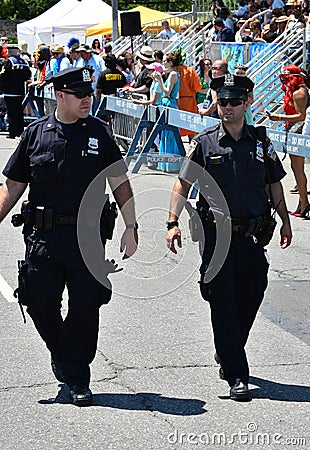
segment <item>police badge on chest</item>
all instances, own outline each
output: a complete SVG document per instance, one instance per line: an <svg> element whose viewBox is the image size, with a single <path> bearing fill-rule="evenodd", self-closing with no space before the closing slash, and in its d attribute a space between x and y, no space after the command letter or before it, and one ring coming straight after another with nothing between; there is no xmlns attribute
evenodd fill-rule
<svg viewBox="0 0 310 450"><path fill-rule="evenodd" d="M99 154L98 147L98 139L90 137L88 141L88 145L86 151L83 150L82 152L82 156L86 156L89 154L97 155Z"/></svg>
<svg viewBox="0 0 310 450"><path fill-rule="evenodd" d="M261 162L264 162L264 152L262 142L258 141L257 144L255 158Z"/></svg>

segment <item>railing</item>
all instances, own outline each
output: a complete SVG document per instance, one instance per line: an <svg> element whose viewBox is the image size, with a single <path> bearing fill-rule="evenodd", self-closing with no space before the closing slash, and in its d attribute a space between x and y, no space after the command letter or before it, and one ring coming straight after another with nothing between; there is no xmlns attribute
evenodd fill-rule
<svg viewBox="0 0 310 450"><path fill-rule="evenodd" d="M162 26L162 21L167 20L172 28L177 28L181 20L187 20L191 23L193 21L192 17L192 13L184 12L186 13L174 13L176 14L168 13L171 15L167 18L163 17L160 21L154 21L146 23L143 28L141 36L135 36L131 39L130 37L126 37L120 36L113 44L113 54L119 55L124 52L130 50L132 45L134 54L142 45L148 44L149 40L153 38L161 32Z"/></svg>
<svg viewBox="0 0 310 450"><path fill-rule="evenodd" d="M140 127L149 127L152 131L153 136L157 135L156 126L159 132L163 125L171 128L185 128L197 133L208 127L218 123L218 119L206 117L202 117L198 114L190 113L180 110L162 107L156 107L152 106L146 107L135 104L130 100L117 98L108 96L106 99L105 109L126 116L128 121L133 121L133 118L140 119L137 125L137 133ZM267 129L267 133L272 141L276 151L302 156L310 157L310 136L303 136L293 133L286 133L279 130ZM143 162L147 162L147 158L156 159L159 154L149 153L149 149L152 144L145 135L145 140L142 144L142 149L130 146L126 156L128 162L133 155L135 161L133 171L137 172ZM128 141L135 142L135 135ZM181 141L180 145L182 154L183 145ZM160 122L160 117L164 118Z"/></svg>
<svg viewBox="0 0 310 450"><path fill-rule="evenodd" d="M269 44L269 49L264 48L253 60L248 62L249 68L247 75L255 82L254 93L254 102L252 105L252 109L256 124L268 126L271 128L282 128L283 124L275 123L270 122L267 116L263 115L265 110L275 113L281 110L282 106L283 93L280 82L279 75L283 66L292 63L298 66L302 65L304 60L305 30L294 27L288 32L284 33L271 44Z"/></svg>

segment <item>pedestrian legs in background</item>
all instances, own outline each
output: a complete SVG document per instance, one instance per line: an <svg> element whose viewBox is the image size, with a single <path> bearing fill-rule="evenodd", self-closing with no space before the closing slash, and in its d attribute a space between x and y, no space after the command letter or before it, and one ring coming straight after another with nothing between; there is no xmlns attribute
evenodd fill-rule
<svg viewBox="0 0 310 450"><path fill-rule="evenodd" d="M9 137L12 138L19 137L23 133L24 127L24 118L23 114L22 103L23 97L21 96L9 97L11 96L5 96L5 101L7 109L8 118L9 124Z"/></svg>
<svg viewBox="0 0 310 450"><path fill-rule="evenodd" d="M306 217L309 213L310 209L309 204L307 193L307 180L306 175L304 169L304 157L290 154L291 165L295 178L297 185L299 196L299 202L295 211L291 212L291 215L294 215L296 217Z"/></svg>
<svg viewBox="0 0 310 450"><path fill-rule="evenodd" d="M8 130L7 111L6 105L3 94L1 94L0 97L0 131L6 131Z"/></svg>
<svg viewBox="0 0 310 450"><path fill-rule="evenodd" d="M8 131L8 122L6 116L6 115L4 116L0 116L0 131Z"/></svg>

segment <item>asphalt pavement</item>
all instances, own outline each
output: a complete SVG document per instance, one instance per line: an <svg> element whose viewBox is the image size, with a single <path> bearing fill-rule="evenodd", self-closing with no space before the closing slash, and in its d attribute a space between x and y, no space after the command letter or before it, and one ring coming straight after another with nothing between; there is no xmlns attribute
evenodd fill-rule
<svg viewBox="0 0 310 450"><path fill-rule="evenodd" d="M230 401L228 385L218 377L218 367L213 358L214 351L208 304L199 295L198 282L199 255L197 245L189 239L186 213L182 215L183 247L176 256L168 252L165 246L165 224L170 193L175 177L150 170L143 166L138 175L131 175L139 221L140 248L132 259L122 262L119 250L119 238L123 225L119 218L114 241L108 245L107 254L122 267L123 271L109 275L115 291L109 305L102 307L97 357L93 363L91 388L94 394L94 406L79 409L69 403L67 387L56 381L50 369L48 352L29 319L25 325L11 292L16 286L16 260L22 258L24 249L20 230L11 226L9 216L1 225L0 293L1 391L0 447L5 450L38 449L158 450L202 448L263 449L310 448L309 404L310 400L309 374L310 358L309 302L310 282L309 255L310 251L309 234L310 220L292 218L294 238L290 248L282 251L279 246L279 228L268 248L270 263L269 285L264 302L251 333L247 347L251 372L250 387L253 399L249 404ZM2 133L0 137L0 164L1 170L17 144ZM297 205L297 195L288 193L294 182L287 157L284 164L288 174L284 183L289 210ZM64 300L64 315L66 311L66 294ZM310 180L310 165L306 169Z"/></svg>

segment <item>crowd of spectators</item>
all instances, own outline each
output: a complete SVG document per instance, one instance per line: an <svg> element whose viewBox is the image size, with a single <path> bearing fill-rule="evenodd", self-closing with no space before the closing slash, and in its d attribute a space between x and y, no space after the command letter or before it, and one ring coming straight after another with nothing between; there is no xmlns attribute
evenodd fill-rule
<svg viewBox="0 0 310 450"><path fill-rule="evenodd" d="M308 26L309 9L310 11L309 1L289 0L285 3L281 0L263 0L259 1L251 0L239 0L239 8L234 12L229 10L225 5L222 0L215 0L212 2L213 22L213 26L208 36L212 41L229 42L272 42L287 29L295 26L304 28Z"/></svg>

